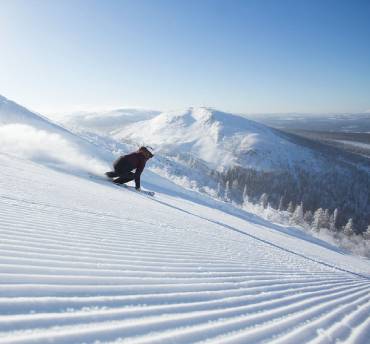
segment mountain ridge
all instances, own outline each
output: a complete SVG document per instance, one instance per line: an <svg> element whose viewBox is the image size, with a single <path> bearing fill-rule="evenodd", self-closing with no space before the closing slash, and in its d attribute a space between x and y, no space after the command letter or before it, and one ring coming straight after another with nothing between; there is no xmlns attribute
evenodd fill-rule
<svg viewBox="0 0 370 344"><path fill-rule="evenodd" d="M208 163L214 168L218 165L221 169L231 165L247 165L259 169L270 170L274 167L278 167L282 164L301 163L303 156L310 155L310 151L304 148L295 148L301 150L294 155L293 145L278 135L276 130L259 123L240 116L215 110L211 108L196 108L192 107L182 111L162 113L151 120L134 123L112 133L115 138L134 141L144 141L148 144L168 154L185 153L189 152ZM281 144L288 146L283 150L279 149ZM287 149L291 150L289 156L284 153ZM257 152L263 154L263 158L259 159Z"/></svg>

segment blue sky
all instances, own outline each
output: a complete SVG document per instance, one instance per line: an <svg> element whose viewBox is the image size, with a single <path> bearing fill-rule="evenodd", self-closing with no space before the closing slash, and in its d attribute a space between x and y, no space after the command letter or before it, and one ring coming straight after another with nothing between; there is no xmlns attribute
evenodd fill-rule
<svg viewBox="0 0 370 344"><path fill-rule="evenodd" d="M122 107L131 106L158 109L172 109L193 106L209 106L229 111L246 113L287 112L358 112L370 109L370 1L364 0L145 0L120 1L72 0L55 1L49 0L1 0L0 21L0 94L42 113Z"/></svg>

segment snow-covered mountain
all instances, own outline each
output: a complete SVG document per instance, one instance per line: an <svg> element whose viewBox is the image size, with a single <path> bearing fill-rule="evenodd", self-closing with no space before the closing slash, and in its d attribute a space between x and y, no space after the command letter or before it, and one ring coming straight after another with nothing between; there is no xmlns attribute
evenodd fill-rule
<svg viewBox="0 0 370 344"><path fill-rule="evenodd" d="M115 138L121 140L128 140L134 142L146 142L160 152L171 155L184 154L189 154L205 162L211 167L220 171L236 166L251 167L255 169L268 171L283 168L287 168L293 164L304 164L309 160L312 168L313 156L310 150L294 143L281 136L278 131L243 117L206 108L190 108L184 111L170 112L165 112L151 119L134 123L112 133Z"/></svg>
<svg viewBox="0 0 370 344"><path fill-rule="evenodd" d="M87 173L76 173L73 164L69 164L68 155L78 153L78 158L88 160L91 155L99 156L99 147L11 103L15 112L0 111L0 167L0 343L171 343L302 343L332 343L337 342L366 344L370 335L370 265L368 259L360 258L311 236L296 228L276 225L231 205L188 190L147 169L143 173L143 187L157 192L154 198L111 184L102 178L89 176L89 166L79 166ZM39 154L50 154L55 148L50 137L54 136L64 144L73 147L72 151L59 150L59 159L65 168L56 170L50 162L34 159ZM16 151L9 145L8 126L12 126L13 144L25 141L34 155L21 154L26 144ZM32 139L24 134L24 126L34 129Z"/></svg>

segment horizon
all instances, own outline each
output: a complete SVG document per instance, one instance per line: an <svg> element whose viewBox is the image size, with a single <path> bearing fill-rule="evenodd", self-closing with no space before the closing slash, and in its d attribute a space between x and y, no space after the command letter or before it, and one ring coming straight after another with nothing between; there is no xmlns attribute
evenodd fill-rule
<svg viewBox="0 0 370 344"><path fill-rule="evenodd" d="M370 108L370 47L368 40L370 33L370 3L364 0L350 1L300 1L286 0L278 3L273 1L210 0L196 1L113 1L83 0L58 2L31 0L3 0L0 16L0 38L2 42L2 53L0 57L0 94L36 112L47 115L121 108L139 108L162 111L205 106L228 112L248 115L287 114L325 114L368 113Z"/></svg>
<svg viewBox="0 0 370 344"><path fill-rule="evenodd" d="M194 105L165 109L159 109L137 106L120 106L108 108L99 107L93 108L77 108L73 110L61 111L41 112L34 109L25 104L21 103L15 99L11 99L0 93L0 101L2 97L16 104L37 115L40 115L46 117L51 120L60 120L67 116L91 114L107 114L111 112L124 111L130 111L128 110L137 111L158 112L158 114L169 112L176 112L185 111L191 109L195 109L204 108L216 111L244 117L257 118L260 116L263 117L293 116L291 117L300 116L312 117L329 116L366 115L370 116L370 110L358 112L291 112L272 112L246 113L229 111L224 109L216 108L212 106L192 106Z"/></svg>
<svg viewBox="0 0 370 344"><path fill-rule="evenodd" d="M370 110L359 112L316 112L274 112L248 113L234 112L210 106L185 106L180 108L164 109L158 109L135 106L121 106L109 108L90 108L92 109L84 108L69 111L57 112L41 112L31 108L27 104L23 104L14 99L11 99L1 94L0 93L0 98L2 97L16 104L37 115L45 116L49 119L54 120L59 119L65 116L69 116L85 114L106 114L110 112L134 110L132 111L138 111L158 112L158 114L169 112L184 111L190 109L195 109L204 108L220 112L233 114L234 115L255 117L262 116L282 116L280 115L289 116L310 116L314 117L319 116L329 116L336 115L340 116L353 115L370 115Z"/></svg>

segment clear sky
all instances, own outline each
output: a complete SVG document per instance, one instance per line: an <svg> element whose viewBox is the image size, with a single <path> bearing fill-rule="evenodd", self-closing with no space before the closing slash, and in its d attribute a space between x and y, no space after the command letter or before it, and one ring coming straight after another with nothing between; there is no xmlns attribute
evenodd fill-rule
<svg viewBox="0 0 370 344"><path fill-rule="evenodd" d="M249 113L280 112L358 112L370 109L370 0L364 0L113 0L0 0L0 93L34 110L44 113L133 106L156 109L172 109L193 106L209 106L229 111Z"/></svg>

